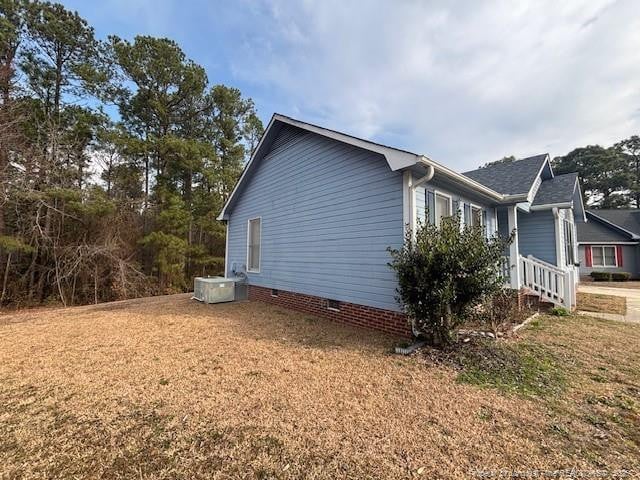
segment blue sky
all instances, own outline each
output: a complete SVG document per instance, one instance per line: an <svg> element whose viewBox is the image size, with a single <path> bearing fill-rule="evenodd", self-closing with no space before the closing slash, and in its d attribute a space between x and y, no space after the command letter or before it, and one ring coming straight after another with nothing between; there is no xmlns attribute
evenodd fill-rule
<svg viewBox="0 0 640 480"><path fill-rule="evenodd" d="M236 86L254 100L265 125L274 111L426 155L461 172L511 153L519 157L546 152L554 156L563 154L574 147L598 143L607 145L633 134L640 134L640 17L636 0L549 1L545 0L432 2L419 0L300 0L179 1L175 0L71 0L61 2L91 22L100 38L112 33L128 39L139 33L176 39L188 56L206 68L211 82Z"/></svg>

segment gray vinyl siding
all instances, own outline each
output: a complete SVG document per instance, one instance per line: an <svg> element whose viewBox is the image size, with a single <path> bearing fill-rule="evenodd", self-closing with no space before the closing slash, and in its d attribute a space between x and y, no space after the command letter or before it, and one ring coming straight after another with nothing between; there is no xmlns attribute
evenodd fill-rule
<svg viewBox="0 0 640 480"><path fill-rule="evenodd" d="M518 232L519 250L521 255L526 256L531 255L546 262L556 265L556 250L555 227L554 217L551 210L533 211L529 213L518 211Z"/></svg>
<svg viewBox="0 0 640 480"><path fill-rule="evenodd" d="M588 276L592 271L615 272L630 272L633 278L640 278L640 255L638 255L638 245L622 245L622 251L623 267L586 267L585 245L579 245L580 276ZM602 245L595 242L592 245Z"/></svg>
<svg viewBox="0 0 640 480"><path fill-rule="evenodd" d="M248 274L249 284L328 298L341 301L397 311L399 307L395 300L396 278L387 264L390 260L387 247L401 247L403 240L403 210L402 173L391 171L383 156L310 133L282 132L287 137L275 139L274 148L264 157L245 184L228 222L228 276L233 269L246 271L247 243L247 223L250 218L262 217L261 272Z"/></svg>

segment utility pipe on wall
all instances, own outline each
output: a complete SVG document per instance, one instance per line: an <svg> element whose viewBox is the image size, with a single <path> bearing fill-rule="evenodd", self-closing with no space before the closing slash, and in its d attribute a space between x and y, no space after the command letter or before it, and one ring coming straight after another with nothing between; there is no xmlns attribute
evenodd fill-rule
<svg viewBox="0 0 640 480"><path fill-rule="evenodd" d="M409 225L412 233L412 237L415 241L415 231L417 216L415 193L416 189L421 185L431 180L436 172L434 166L430 163L426 157L422 157L416 162L426 167L427 171L426 175L414 181L412 175L410 176L409 187L410 222Z"/></svg>

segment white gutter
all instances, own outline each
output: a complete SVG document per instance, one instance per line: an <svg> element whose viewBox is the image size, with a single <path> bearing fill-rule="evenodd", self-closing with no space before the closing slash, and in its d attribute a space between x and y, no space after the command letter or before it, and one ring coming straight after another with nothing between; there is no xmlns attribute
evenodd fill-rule
<svg viewBox="0 0 640 480"><path fill-rule="evenodd" d="M479 191L485 195L495 200L502 201L506 200L509 197L519 198L523 197L522 195L508 196L503 195L459 173L454 171L443 165L439 164L433 160L423 155L418 158L417 163L424 165L429 165L437 169L443 173L459 182L464 184L473 189Z"/></svg>
<svg viewBox="0 0 640 480"><path fill-rule="evenodd" d="M557 209L572 208L573 206L573 202L561 202L563 203L558 203L538 205L532 206L531 205L530 210L535 211L553 209Z"/></svg>
<svg viewBox="0 0 640 480"><path fill-rule="evenodd" d="M427 161L426 157L423 156L418 159L417 163L421 164L427 168L427 174L416 181L412 185L413 190L414 189L426 182L430 181L433 177L435 173L435 168L431 163Z"/></svg>

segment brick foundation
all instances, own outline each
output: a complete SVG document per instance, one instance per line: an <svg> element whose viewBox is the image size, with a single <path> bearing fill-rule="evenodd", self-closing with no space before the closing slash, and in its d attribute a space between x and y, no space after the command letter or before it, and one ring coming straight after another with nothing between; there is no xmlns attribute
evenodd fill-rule
<svg viewBox="0 0 640 480"><path fill-rule="evenodd" d="M272 296L272 289L249 285L249 300L273 304L322 317L340 323L377 330L386 333L406 338L412 337L411 329L404 314L400 313L351 303L340 302L340 311L328 309L327 299L319 297L279 290L277 296Z"/></svg>

